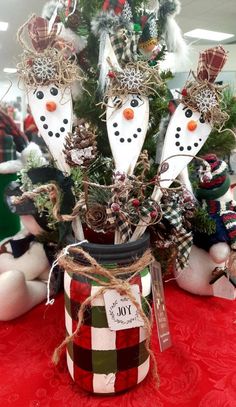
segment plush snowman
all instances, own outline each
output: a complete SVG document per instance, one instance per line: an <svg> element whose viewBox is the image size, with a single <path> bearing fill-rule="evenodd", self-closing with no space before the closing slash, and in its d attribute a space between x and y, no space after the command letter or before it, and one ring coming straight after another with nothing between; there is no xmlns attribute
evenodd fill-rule
<svg viewBox="0 0 236 407"><path fill-rule="evenodd" d="M16 213L20 216L22 227L21 231L14 236L2 242L0 253L0 320L4 321L13 319L23 314L41 302L46 298L47 290L46 284L50 268L49 253L44 245L38 242L35 237L48 230L46 219L39 217L32 201L29 200L17 205L13 203L12 198L14 196L21 195L22 193L17 182L13 182L7 189L7 201L12 212Z"/></svg>
<svg viewBox="0 0 236 407"><path fill-rule="evenodd" d="M203 208L208 211L209 215L216 224L216 231L210 235L200 233L194 235L194 244L190 252L189 263L188 267L182 270L176 270L177 283L182 288L192 293L202 295L213 295L213 286L209 284L213 277L214 271L218 269L223 269L226 267L232 252L236 249L236 203L233 196L233 186L230 185L230 178L228 174L227 165L224 161L219 160L214 154L209 154L203 158L210 164L212 176L212 179L203 179L199 184L196 195ZM228 271L232 273L233 269Z"/></svg>

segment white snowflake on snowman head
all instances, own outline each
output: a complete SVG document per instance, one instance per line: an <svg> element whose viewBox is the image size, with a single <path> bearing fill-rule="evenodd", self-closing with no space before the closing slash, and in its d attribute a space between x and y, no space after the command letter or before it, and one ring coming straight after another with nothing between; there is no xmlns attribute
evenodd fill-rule
<svg viewBox="0 0 236 407"><path fill-rule="evenodd" d="M144 73L138 70L135 70L135 68L125 68L119 75L119 79L121 86L125 88L132 93L135 92L140 89L144 80Z"/></svg>
<svg viewBox="0 0 236 407"><path fill-rule="evenodd" d="M198 108L201 113L206 113L211 111L214 107L218 105L218 101L216 97L216 95L211 89L207 89L207 88L202 90L195 96L195 100Z"/></svg>
<svg viewBox="0 0 236 407"><path fill-rule="evenodd" d="M55 78L57 72L56 67L53 61L50 57L44 56L43 57L39 57L34 59L32 67L33 72L38 79L42 81L47 81Z"/></svg>

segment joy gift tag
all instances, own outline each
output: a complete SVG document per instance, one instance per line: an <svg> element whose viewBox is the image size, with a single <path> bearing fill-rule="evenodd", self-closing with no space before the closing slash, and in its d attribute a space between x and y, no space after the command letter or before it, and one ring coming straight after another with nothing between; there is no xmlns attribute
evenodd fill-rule
<svg viewBox="0 0 236 407"><path fill-rule="evenodd" d="M153 301L154 305L154 310L157 327L158 339L159 339L160 351L163 351L167 349L172 346L171 337L170 335L168 319L166 311L164 292L162 279L161 268L159 263L154 261L151 266L152 284Z"/></svg>
<svg viewBox="0 0 236 407"><path fill-rule="evenodd" d="M104 299L106 312L109 328L114 331L144 326L144 323L136 307L127 296L121 296L117 291L112 289L113 290L107 290L104 294ZM132 285L131 288L132 293L138 303L141 305L141 300L139 286L137 285Z"/></svg>

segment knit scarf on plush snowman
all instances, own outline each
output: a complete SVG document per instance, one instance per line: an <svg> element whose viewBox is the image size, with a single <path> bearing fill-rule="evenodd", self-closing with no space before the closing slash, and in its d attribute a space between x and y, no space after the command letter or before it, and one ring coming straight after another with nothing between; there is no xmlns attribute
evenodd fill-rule
<svg viewBox="0 0 236 407"><path fill-rule="evenodd" d="M232 249L236 250L236 201L234 200L233 200L229 202L222 202L215 200L203 200L203 208L207 210L207 212L211 215L219 215L228 233L229 242L230 246Z"/></svg>

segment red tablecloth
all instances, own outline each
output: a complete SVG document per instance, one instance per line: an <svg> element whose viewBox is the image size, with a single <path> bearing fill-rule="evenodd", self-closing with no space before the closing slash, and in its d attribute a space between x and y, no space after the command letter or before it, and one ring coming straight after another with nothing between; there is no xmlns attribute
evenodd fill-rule
<svg viewBox="0 0 236 407"><path fill-rule="evenodd" d="M8 323L0 323L0 407L106 407L110 406L131 407L236 407L236 301L231 301L215 298L209 298L194 296L187 293L178 288L174 283L167 283L165 289L167 306L173 343L173 347L160 354L155 330L153 334L153 347L155 351L161 380L160 390L156 390L154 381L149 377L141 384L129 392L116 396L95 396L86 393L73 383L66 369L65 357L63 356L59 367L52 366L50 359L55 346L59 344L64 337L64 321L63 294L58 296L54 305L47 308L42 304L24 316Z"/></svg>

